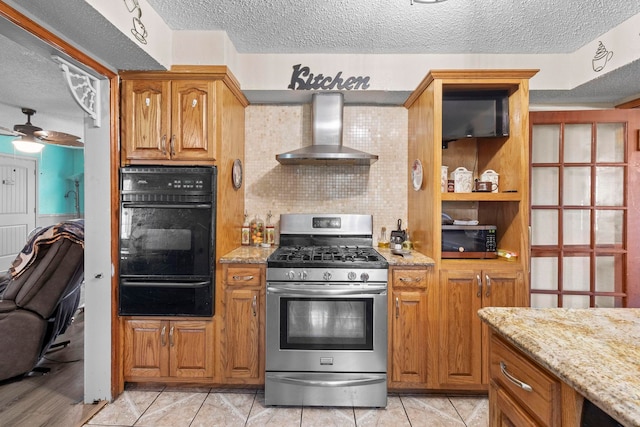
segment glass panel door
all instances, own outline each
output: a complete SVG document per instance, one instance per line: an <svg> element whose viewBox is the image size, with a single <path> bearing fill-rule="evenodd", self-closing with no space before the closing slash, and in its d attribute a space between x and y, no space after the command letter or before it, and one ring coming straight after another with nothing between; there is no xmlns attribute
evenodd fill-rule
<svg viewBox="0 0 640 427"><path fill-rule="evenodd" d="M638 212L630 208L638 196L633 195L631 184L638 181L637 159L638 155L638 117L640 112L615 110L591 111L531 112L531 306L536 307L571 307L576 308L637 306L640 302L640 286L627 279L637 273L638 245L631 236L631 232L638 229Z"/></svg>

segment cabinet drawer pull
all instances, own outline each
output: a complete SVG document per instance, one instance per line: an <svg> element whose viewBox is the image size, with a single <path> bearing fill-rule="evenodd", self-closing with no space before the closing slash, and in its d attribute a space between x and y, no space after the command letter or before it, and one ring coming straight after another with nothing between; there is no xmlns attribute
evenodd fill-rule
<svg viewBox="0 0 640 427"><path fill-rule="evenodd" d="M482 283L480 275L476 275L477 283L477 296L479 299L482 295Z"/></svg>
<svg viewBox="0 0 640 427"><path fill-rule="evenodd" d="M161 332L161 344L163 347L166 346L166 326L163 326Z"/></svg>
<svg viewBox="0 0 640 427"><path fill-rule="evenodd" d="M413 278L411 277L401 277L398 279L402 282L407 283L415 282L418 283L422 281L422 278L420 277Z"/></svg>
<svg viewBox="0 0 640 427"><path fill-rule="evenodd" d="M253 316L256 317L257 315L257 297L255 294L253 297L252 304Z"/></svg>
<svg viewBox="0 0 640 427"><path fill-rule="evenodd" d="M234 281L250 281L254 279L254 277L253 275L243 276L234 275L233 278Z"/></svg>
<svg viewBox="0 0 640 427"><path fill-rule="evenodd" d="M170 329L169 338L171 348L172 347L174 347L174 327L173 325Z"/></svg>
<svg viewBox="0 0 640 427"><path fill-rule="evenodd" d="M519 380L513 376L507 371L507 367L505 363L501 361L500 364L500 368L502 373L506 378L517 386L528 392L533 392L533 388L529 385Z"/></svg>
<svg viewBox="0 0 640 427"><path fill-rule="evenodd" d="M488 297L490 297L491 291L491 279L489 275L485 275L486 283L486 292L485 296Z"/></svg>

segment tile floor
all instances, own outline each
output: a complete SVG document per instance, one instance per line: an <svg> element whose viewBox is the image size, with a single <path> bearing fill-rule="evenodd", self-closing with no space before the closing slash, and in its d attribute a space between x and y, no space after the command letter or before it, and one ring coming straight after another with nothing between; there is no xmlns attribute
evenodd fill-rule
<svg viewBox="0 0 640 427"><path fill-rule="evenodd" d="M264 391L246 390L224 390L161 388L157 389L129 388L112 403L107 405L88 422L84 427L117 426L181 427L220 426L276 426L280 427L291 426L318 427L341 426L414 426L427 426L432 427L449 426L488 427L488 399L484 396L402 395L390 394L386 409L310 407L268 407L264 405Z"/></svg>

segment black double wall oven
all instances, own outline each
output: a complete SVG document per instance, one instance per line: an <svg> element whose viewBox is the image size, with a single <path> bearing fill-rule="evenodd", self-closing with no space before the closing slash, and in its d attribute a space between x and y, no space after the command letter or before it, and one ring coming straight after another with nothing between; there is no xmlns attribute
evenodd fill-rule
<svg viewBox="0 0 640 427"><path fill-rule="evenodd" d="M212 316L214 309L215 269L215 221L216 181L217 171L215 167L132 166L121 168L120 240L120 252L119 315L199 316Z"/></svg>

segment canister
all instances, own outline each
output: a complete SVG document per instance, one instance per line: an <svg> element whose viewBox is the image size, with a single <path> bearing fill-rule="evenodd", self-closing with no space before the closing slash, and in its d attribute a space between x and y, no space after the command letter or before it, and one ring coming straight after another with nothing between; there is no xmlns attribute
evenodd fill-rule
<svg viewBox="0 0 640 427"><path fill-rule="evenodd" d="M448 180L448 166L441 166L441 192L447 192Z"/></svg>
<svg viewBox="0 0 640 427"><path fill-rule="evenodd" d="M481 181L487 181L492 182L493 186L492 187L492 192L495 193L499 192L499 174L497 173L493 170L490 169L485 171L481 174Z"/></svg>
<svg viewBox="0 0 640 427"><path fill-rule="evenodd" d="M473 189L473 185L472 172L463 167L458 167L451 173L451 177L454 181L454 192L459 193L470 193Z"/></svg>

